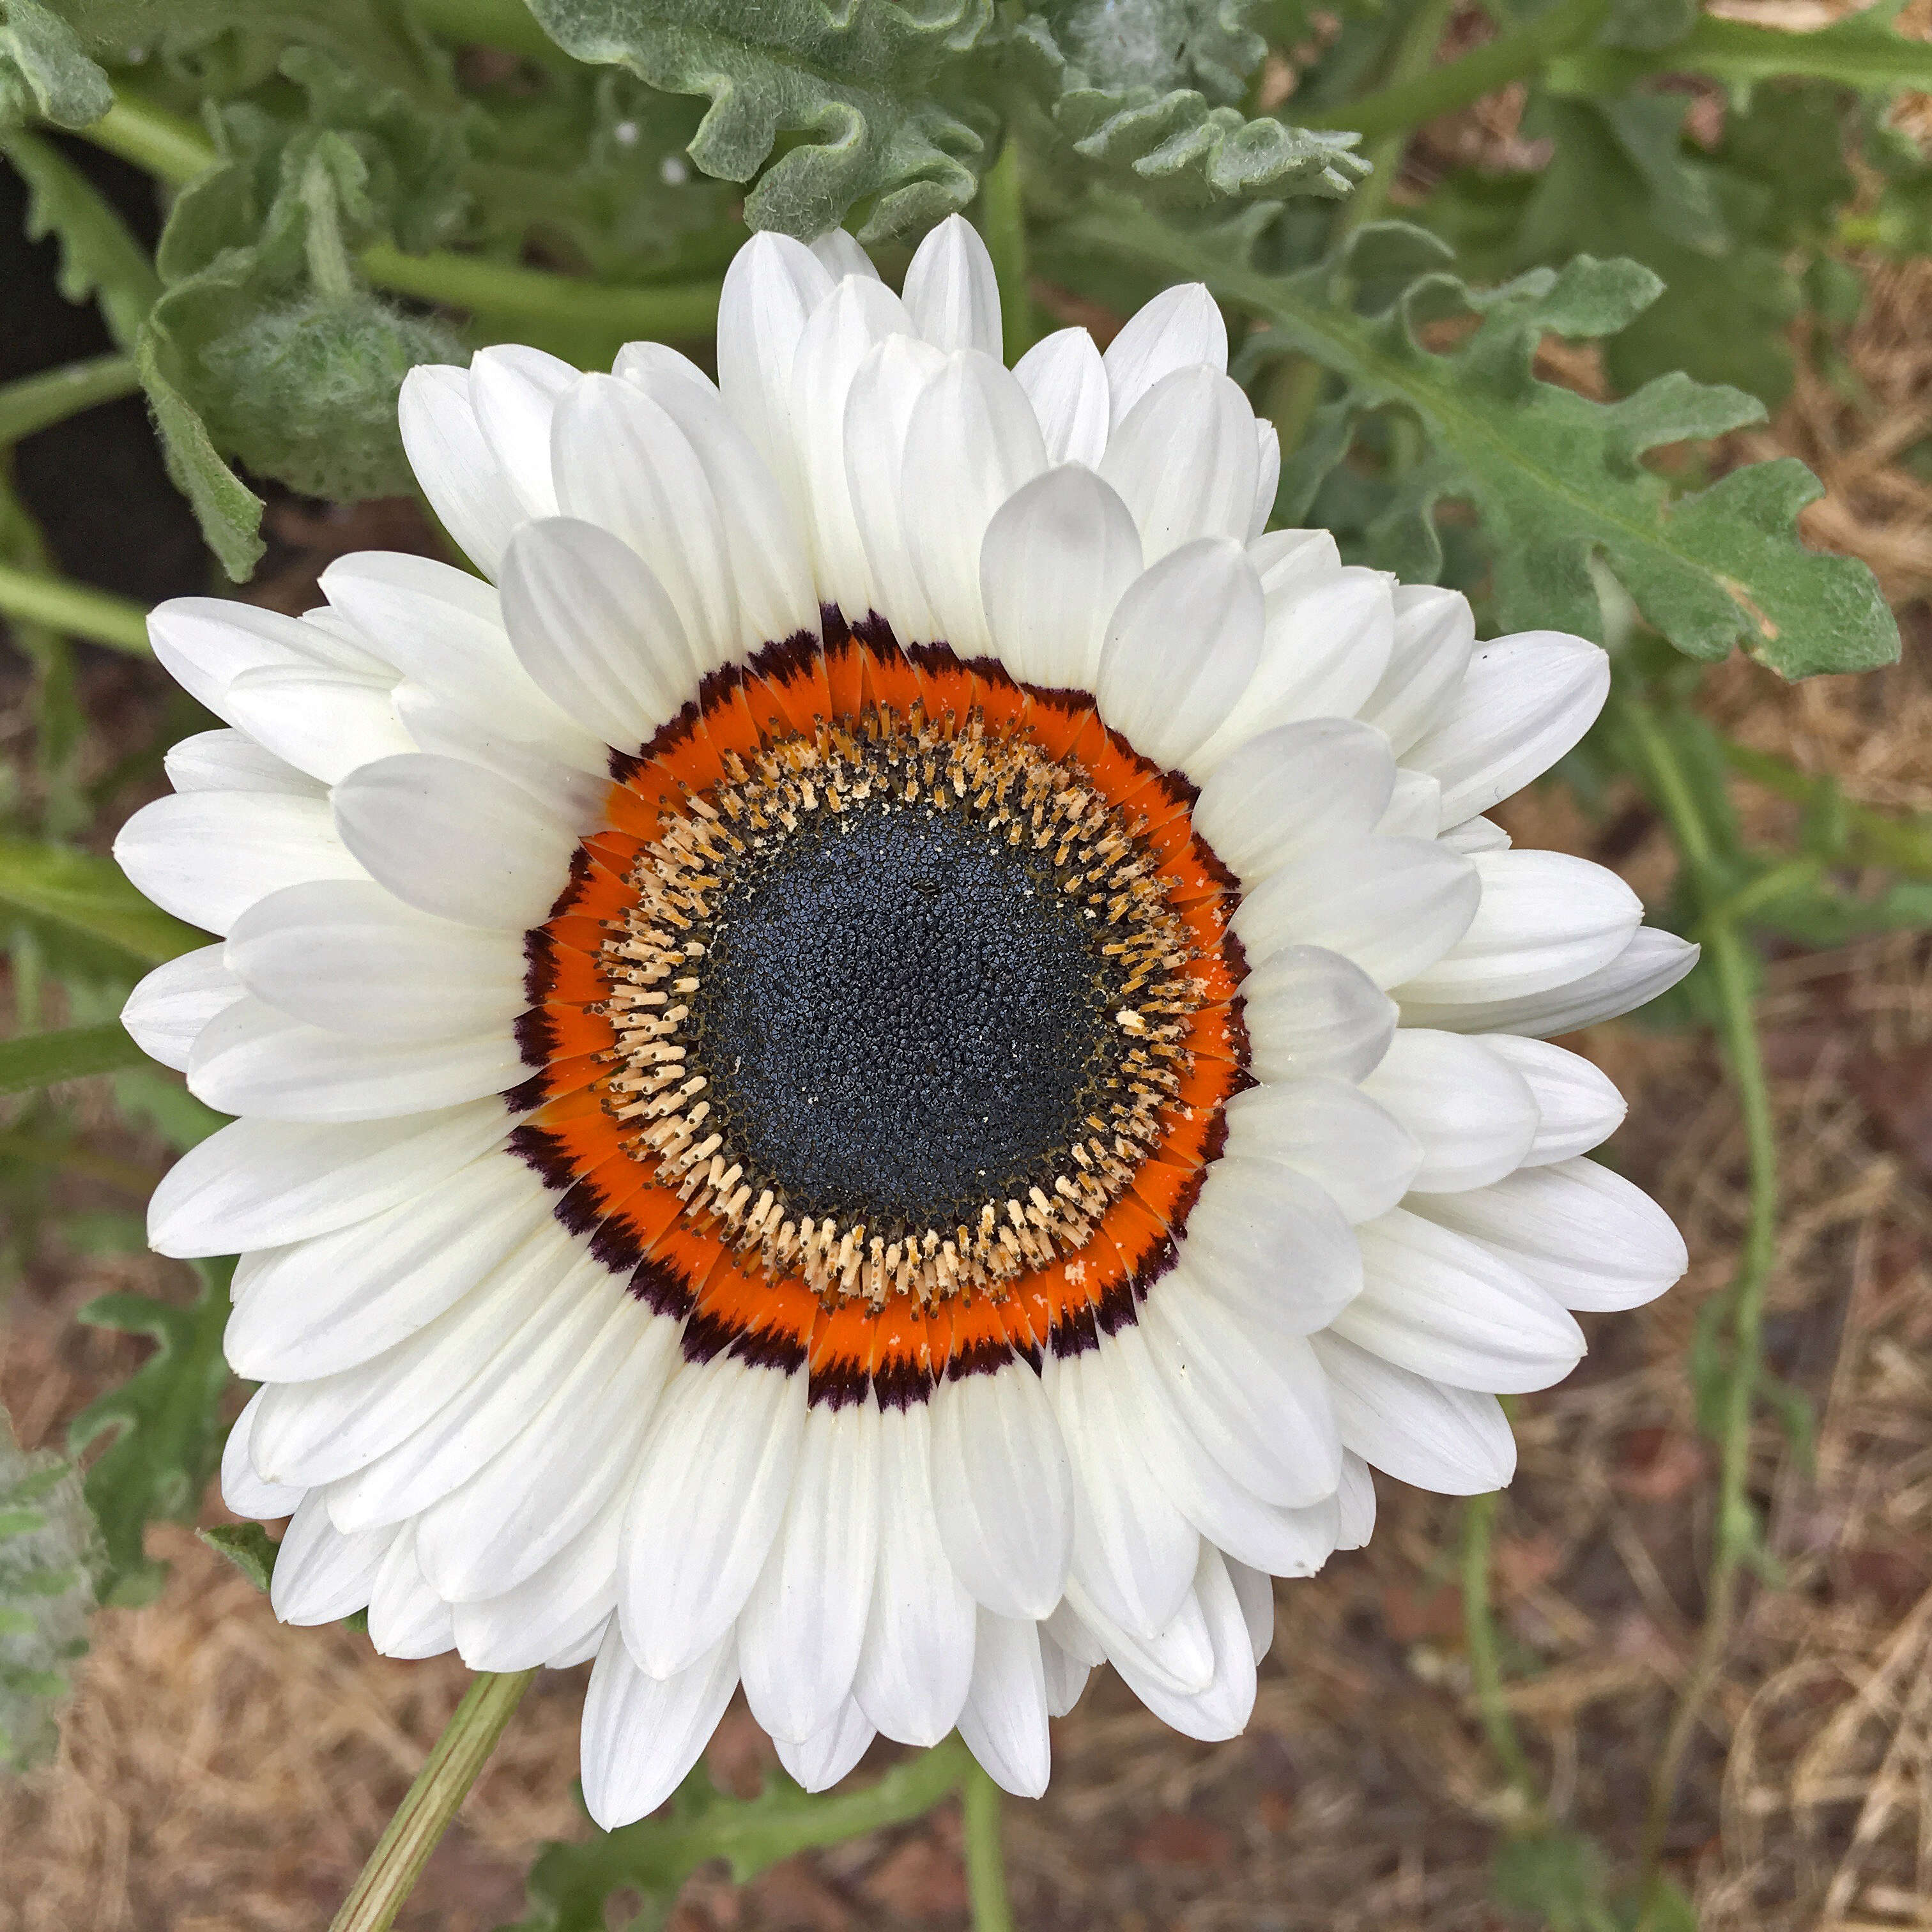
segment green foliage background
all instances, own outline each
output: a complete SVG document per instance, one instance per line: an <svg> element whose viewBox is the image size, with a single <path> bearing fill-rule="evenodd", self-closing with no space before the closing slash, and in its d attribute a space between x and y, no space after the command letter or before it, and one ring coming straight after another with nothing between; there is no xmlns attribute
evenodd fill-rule
<svg viewBox="0 0 1932 1932"><path fill-rule="evenodd" d="M934 220L964 209L987 232L1017 346L1040 332L1034 286L1121 312L1172 280L1205 280L1234 323L1238 374L1282 436L1277 523L1328 525L1352 560L1466 590L1489 629L1562 627L1613 646L1617 688L1604 723L1559 775L1588 806L1616 775L1634 777L1673 830L1684 866L1664 922L1704 941L1707 959L1660 1016L1719 1030L1750 1124L1763 1111L1751 998L1764 940L1831 946L1857 932L1932 923L1932 836L1722 739L1696 711L1700 668L1741 650L1784 677L1870 669L1897 655L1896 628L1864 566L1806 548L1795 521L1820 486L1792 460L1730 467L1712 442L1774 409L1791 388L1796 339L1827 370L1862 294L1848 254L1932 248L1932 170L1887 118L1901 88L1932 88L1932 46L1895 30L1894 0L1820 32L1794 34L1702 14L1691 0L1492 0L1446 57L1450 0L0 0L0 154L26 184L30 232L58 242L63 293L98 305L116 353L0 388L0 448L137 387L219 569L242 581L261 559L263 489L346 502L406 491L394 399L406 370L502 340L530 341L592 367L634 336L704 344L724 267L748 228L855 232L892 272ZM0 794L0 934L10 952L16 1034L0 1045L0 1265L16 1268L42 1238L47 1176L70 1167L116 1180L115 1163L90 1148L64 1082L109 1073L122 1113L183 1148L220 1124L170 1077L142 1063L114 1016L136 978L204 938L145 903L91 847L108 803L195 721L184 702L108 782L80 782L76 651L145 650L141 610L58 578L0 464L0 609L34 669L34 783ZM152 1340L141 1368L76 1420L67 1460L0 1443L0 1760L40 1754L90 1605L144 1602L162 1586L146 1526L195 1516L238 1400L220 1355L227 1272L212 1266L176 1301L110 1295L81 1318ZM545 1853L532 1874L530 1927L598 1924L614 1888L663 1903L694 1862L728 1854L745 1868L922 1808L964 1774L956 1752L826 1801L778 1786L748 1804L691 1786L668 1818ZM1636 1871L1544 1821L1485 1650L1487 1514L1472 1506L1463 1572L1478 1690L1503 1770L1524 1790L1496 1868L1498 1902L1562 1925L1680 1925L1688 1908L1654 1855ZM1775 1210L1776 1149L1753 1128L1754 1237L1689 1365L1725 1474L1706 1637L1720 1647L1738 1572L1765 1563L1744 1468L1751 1418L1766 1409L1802 1434L1803 1404L1762 1372L1756 1334ZM1424 123L1520 82L1539 165L1395 188L1406 140ZM76 136L147 170L166 212L151 256L75 163ZM1794 850L1748 844L1727 791L1738 767L1804 807ZM1537 373L1549 339L1597 344L1612 395L1598 402ZM68 1243L138 1245L134 1214L67 1220ZM274 1544L258 1529L218 1533L220 1547L266 1585ZM1716 106L1715 136L1692 127L1694 101Z"/></svg>

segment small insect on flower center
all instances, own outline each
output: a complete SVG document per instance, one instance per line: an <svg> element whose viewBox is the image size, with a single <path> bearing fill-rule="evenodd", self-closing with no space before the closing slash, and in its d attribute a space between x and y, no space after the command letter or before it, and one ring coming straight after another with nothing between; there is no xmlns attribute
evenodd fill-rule
<svg viewBox="0 0 1932 1932"><path fill-rule="evenodd" d="M1220 1147L1222 1103L1246 1081L1232 879L1191 830L1192 790L1107 731L1084 694L1032 691L991 666L835 628L824 646L773 646L745 671L721 680L635 757L616 759L608 831L588 837L550 921L530 936L530 1010L519 1036L535 1076L508 1097L529 1118L514 1142L558 1192L557 1215L652 1303L738 1336L818 1334L812 1312L1025 1309L1005 1345L1031 1349L1114 1294L1132 1300L1166 1264L1205 1166Z"/></svg>

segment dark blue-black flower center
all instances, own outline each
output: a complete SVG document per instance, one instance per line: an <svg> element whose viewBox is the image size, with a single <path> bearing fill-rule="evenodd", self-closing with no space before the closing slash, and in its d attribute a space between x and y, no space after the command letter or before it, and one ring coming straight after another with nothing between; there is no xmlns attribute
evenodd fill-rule
<svg viewBox="0 0 1932 1932"><path fill-rule="evenodd" d="M718 898L683 1036L690 1041L689 1064L707 1078L710 1120L754 1186L774 1189L792 1214L863 1225L877 1235L974 1224L986 1202L1004 1203L1053 1178L1105 1103L1129 1044L1114 1020L1124 970L1104 950L1108 928L1087 897L1065 891L1052 860L962 808L874 794L838 814L821 810L793 832L746 852Z"/></svg>

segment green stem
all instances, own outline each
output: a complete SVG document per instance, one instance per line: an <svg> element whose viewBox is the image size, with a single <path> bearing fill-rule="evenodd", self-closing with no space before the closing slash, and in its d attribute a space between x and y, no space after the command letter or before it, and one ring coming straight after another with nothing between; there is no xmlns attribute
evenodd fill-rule
<svg viewBox="0 0 1932 1932"><path fill-rule="evenodd" d="M1894 815L1839 797L1835 779L1808 775L1774 755L1726 740L1724 748L1726 760L1745 778L1786 800L1808 807L1829 804L1841 816L1848 835L1846 857L1852 862L1880 865L1915 878L1932 880L1932 820L1921 814Z"/></svg>
<svg viewBox="0 0 1932 1932"><path fill-rule="evenodd" d="M0 1130L0 1159L76 1174L104 1183L144 1201L161 1178L160 1172L98 1154L89 1149L49 1140L45 1135Z"/></svg>
<svg viewBox="0 0 1932 1932"><path fill-rule="evenodd" d="M568 57L546 36L523 0L416 0L412 10L418 25L433 36L460 45L483 46L533 57L566 60Z"/></svg>
<svg viewBox="0 0 1932 1932"><path fill-rule="evenodd" d="M0 1041L0 1095L38 1090L53 1084L142 1064L146 1057L118 1020L94 1025L49 1032L31 1032Z"/></svg>
<svg viewBox="0 0 1932 1932"><path fill-rule="evenodd" d="M1756 1537L1756 1521L1748 1496L1751 1427L1760 1375L1764 1299L1774 1262L1778 1208L1778 1150L1774 1122L1752 997L1750 953L1712 872L1712 846L1693 792L1665 735L1640 704L1627 700L1618 706L1643 758L1705 916L1700 929L1719 1014L1719 1034L1738 1097L1747 1144L1749 1197L1747 1227L1728 1301L1732 1354L1720 1419L1718 1515L1702 1626L1693 1664L1654 1772L1643 1836L1646 1901L1640 1929L1652 1925L1660 1907L1661 1859L1684 1758L1721 1667L1734 1622L1742 1568Z"/></svg>
<svg viewBox="0 0 1932 1932"><path fill-rule="evenodd" d="M1506 1698L1500 1666L1490 1587L1492 1528L1498 1498L1494 1492L1470 1497L1464 1505L1460 1562L1461 1595L1466 1640L1475 1699L1486 1736L1513 1787L1524 1802L1532 1818L1540 1817L1541 1808L1534 1777L1518 1736Z"/></svg>
<svg viewBox="0 0 1932 1932"><path fill-rule="evenodd" d="M1014 1922L1006 1886L1001 1833L1002 1793L977 1760L969 1759L962 1786L965 1858L973 1932L1012 1932Z"/></svg>
<svg viewBox="0 0 1932 1932"><path fill-rule="evenodd" d="M394 1815L333 1922L330 1932L387 1932L428 1861L485 1764L503 1729L536 1674L533 1670L512 1673L478 1674Z"/></svg>
<svg viewBox="0 0 1932 1932"><path fill-rule="evenodd" d="M1004 353L1009 364L1016 362L1036 340L1030 296L1021 170L1021 151L1019 141L1010 134L995 163L981 183L981 226L994 266L1000 296Z"/></svg>
<svg viewBox="0 0 1932 1932"><path fill-rule="evenodd" d="M370 283L399 293L478 313L646 337L698 338L715 329L720 284L714 280L646 286L618 287L451 251L411 254L380 242L362 250L358 265ZM109 116L82 131L87 138L178 186L193 180L220 158L194 124L146 99L123 82Z"/></svg>
<svg viewBox="0 0 1932 1932"><path fill-rule="evenodd" d="M1302 126L1356 130L1371 142L1414 129L1440 116L1460 110L1516 80L1534 76L1549 60L1580 46L1592 38L1610 10L1609 0L1559 0L1559 4L1444 67L1397 69L1387 85L1358 99L1294 118ZM1430 53L1440 38L1439 27L1431 42Z"/></svg>
<svg viewBox="0 0 1932 1932"><path fill-rule="evenodd" d="M11 445L86 410L134 392L140 385L131 357L111 355L64 364L0 386L0 446Z"/></svg>
<svg viewBox="0 0 1932 1932"><path fill-rule="evenodd" d="M1340 207L1336 232L1343 235L1378 218L1388 202L1413 122L1401 122L1380 133L1361 129L1370 142L1365 152L1372 172ZM1390 82L1382 96L1420 86L1435 73L1434 63L1436 50L1459 0L1424 0L1396 41L1389 67Z"/></svg>
<svg viewBox="0 0 1932 1932"><path fill-rule="evenodd" d="M698 338L715 330L721 283L716 280L650 286L617 287L469 255L442 252L409 255L386 243L364 249L359 264L370 282L395 292L491 316L551 322L574 328L599 328L639 338Z"/></svg>
<svg viewBox="0 0 1932 1932"><path fill-rule="evenodd" d="M0 561L0 616L44 624L56 631L134 655L148 654L146 608L134 601L62 579L44 576Z"/></svg>
<svg viewBox="0 0 1932 1932"><path fill-rule="evenodd" d="M301 182L300 196L305 212L304 241L305 257L310 279L321 293L334 302L346 301L354 292L354 274L342 233L334 181L319 157L312 156Z"/></svg>

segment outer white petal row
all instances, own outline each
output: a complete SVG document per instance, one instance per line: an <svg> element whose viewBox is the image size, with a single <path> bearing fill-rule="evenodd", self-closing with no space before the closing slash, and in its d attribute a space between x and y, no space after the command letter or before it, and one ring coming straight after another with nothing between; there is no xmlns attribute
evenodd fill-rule
<svg viewBox="0 0 1932 1932"><path fill-rule="evenodd" d="M154 1196L150 1235L164 1253L242 1252L227 1348L237 1372L263 1382L228 1443L224 1491L238 1510L291 1518L274 1579L279 1616L321 1622L366 1604L378 1647L501 1670L597 1659L585 1719L586 1796L607 1826L652 1809L682 1778L740 1682L794 1774L814 1788L844 1774L876 1733L925 1744L955 1727L1008 1789L1044 1787L1048 1723L1106 1660L1164 1720L1203 1738L1240 1730L1273 1619L1268 1576L1308 1574L1373 1526L1372 1469L1453 1493L1508 1481L1514 1449L1496 1394L1546 1386L1582 1353L1573 1311L1634 1306L1682 1273L1682 1244L1651 1202L1586 1154L1617 1126L1622 1102L1589 1063L1540 1040L1641 1004L1694 959L1600 868L1508 844L1480 814L1573 746L1604 701L1607 661L1580 640L1535 632L1478 647L1463 598L1343 566L1324 532L1263 533L1280 456L1226 372L1226 329L1204 290L1172 290L1140 311L1105 352L1068 329L1004 370L991 264L957 220L928 236L895 296L848 237L754 239L726 278L716 383L670 350L632 344L606 376L512 348L410 378L404 437L430 501L490 583L415 556L346 557L324 576L328 607L300 620L214 600L179 600L154 615L157 655L226 724L170 754L175 795L135 815L116 850L143 891L223 940L150 974L125 1012L136 1038L236 1120L178 1162ZM1082 1353L944 1382L924 1406L809 1410L801 1375L682 1357L679 1326L635 1303L555 1222L542 1185L506 1155L526 928L546 918L578 837L598 823L610 747L634 748L680 713L706 675L771 640L816 633L828 603L1046 685L1091 691L1107 723L1200 787L1194 822L1238 879L1252 1072L1166 1274L1127 1324Z"/></svg>

